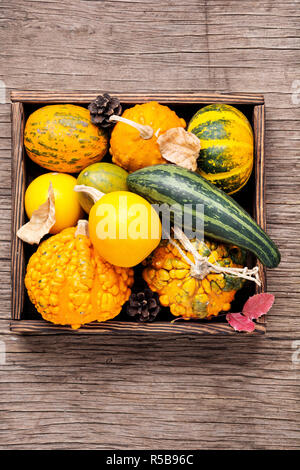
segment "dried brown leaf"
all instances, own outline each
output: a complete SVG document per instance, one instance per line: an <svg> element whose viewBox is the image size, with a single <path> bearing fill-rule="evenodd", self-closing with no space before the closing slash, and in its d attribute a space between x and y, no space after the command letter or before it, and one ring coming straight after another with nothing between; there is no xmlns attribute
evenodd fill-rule
<svg viewBox="0 0 300 470"><path fill-rule="evenodd" d="M201 147L199 138L195 135L187 131L181 127L176 128L171 128L158 137L157 141L159 145L161 154L164 159L177 165L196 172L197 166L197 160Z"/></svg>
<svg viewBox="0 0 300 470"><path fill-rule="evenodd" d="M34 211L29 222L28 222L19 229L16 235L25 242L32 244L38 244L43 236L49 233L50 230L55 223L55 200L53 188L51 181L48 190L48 197L46 202L40 205L38 209Z"/></svg>

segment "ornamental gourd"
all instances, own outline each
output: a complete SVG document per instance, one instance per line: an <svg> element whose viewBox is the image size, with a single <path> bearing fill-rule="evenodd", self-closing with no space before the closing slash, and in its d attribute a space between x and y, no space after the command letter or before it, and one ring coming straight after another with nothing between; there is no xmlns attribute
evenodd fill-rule
<svg viewBox="0 0 300 470"><path fill-rule="evenodd" d="M77 185L83 185L92 187L106 194L115 191L128 191L127 182L128 173L122 168L111 163L104 162L100 162L91 165L84 169L78 176L77 181ZM80 203L85 212L89 213L94 203L93 199L88 194L79 192L78 195Z"/></svg>
<svg viewBox="0 0 300 470"><path fill-rule="evenodd" d="M135 266L144 260L158 245L161 239L162 230L160 220L158 214L148 201L138 195L128 191L117 191L105 194L92 206L89 216L89 229L91 240L95 248L101 256L112 264L124 267L131 267Z"/></svg>
<svg viewBox="0 0 300 470"><path fill-rule="evenodd" d="M49 188L49 183L51 182L53 186L55 209L55 224L50 228L49 233L56 234L60 232L64 229L73 226L77 224L79 218L83 216L83 211L81 208L79 200L79 195L73 190L76 184L76 180L72 175L61 173L46 173L39 176L32 181L27 188L25 194L25 207L26 213L29 219L31 218L33 213L47 200Z"/></svg>
<svg viewBox="0 0 300 470"><path fill-rule="evenodd" d="M242 287L244 279L223 273L209 273L202 279L192 273L191 267L183 257L176 247L169 243L160 245L152 255L143 273L144 280L148 283L151 290L158 293L160 302L163 306L168 307L174 316L179 316L186 320L191 318L198 319L210 318L217 315L222 311L228 311L235 296L236 291ZM206 240L207 241L197 244L194 240L193 244L201 256L207 257L209 262L227 268L242 267L244 262L244 253L238 248L233 246L221 244ZM189 259L193 259L191 254L185 250L182 251Z"/></svg>
<svg viewBox="0 0 300 470"><path fill-rule="evenodd" d="M124 111L122 117L141 126L142 130L145 129L145 133L141 132L129 123L119 122L115 126L111 134L110 147L110 152L112 156L112 161L130 172L137 170L144 167L167 162L162 156L157 141L158 136L172 128L186 126L184 119L179 118L176 113L166 106L160 104L157 102L153 101L138 105Z"/></svg>
<svg viewBox="0 0 300 470"><path fill-rule="evenodd" d="M86 221L79 221L78 228L68 228L44 241L30 259L28 263L25 279L25 284L30 299L44 319L56 324L69 325L75 330L84 324L95 321L102 322L113 318L119 314L123 305L129 298L133 281L133 270L114 266L102 259L97 253L93 247L86 231Z"/></svg>
<svg viewBox="0 0 300 470"><path fill-rule="evenodd" d="M253 165L253 133L251 125L245 115L235 107L225 104L216 103L202 108L193 116L188 126L188 131L194 133L200 140L201 148L198 160L198 170L201 175L229 194L233 194L242 188L247 182L251 174Z"/></svg>
<svg viewBox="0 0 300 470"><path fill-rule="evenodd" d="M152 204L166 204L172 207L171 216L182 218L183 208L186 214L185 231L195 231L198 237L202 237L202 226L204 230L204 234L208 237L239 246L253 252L264 265L270 268L276 268L280 261L280 253L276 245L243 208L232 198L195 172L190 171L175 165L164 164L145 168L128 175L127 183L130 190L144 197ZM198 213L197 204L203 204L204 214Z"/></svg>
<svg viewBox="0 0 300 470"><path fill-rule="evenodd" d="M53 171L72 173L77 173L90 164L100 161L106 153L108 144L108 140L106 131L92 124L89 111L84 107L67 104L60 104L46 106L34 111L29 117L26 123L24 133L24 144L28 155L34 162L43 167Z"/></svg>

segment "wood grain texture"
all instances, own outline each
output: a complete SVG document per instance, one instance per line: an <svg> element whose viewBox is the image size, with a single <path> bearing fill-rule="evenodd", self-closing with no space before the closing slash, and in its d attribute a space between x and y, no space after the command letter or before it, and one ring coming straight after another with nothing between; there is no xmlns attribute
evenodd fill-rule
<svg viewBox="0 0 300 470"><path fill-rule="evenodd" d="M0 448L21 449L145 449L188 449L213 448L234 449L297 448L299 444L298 407L298 370L290 366L291 352L287 341L266 341L261 337L236 340L216 338L212 341L197 337L193 340L185 337L129 338L117 336L69 337L54 336L36 337L8 336L6 340L7 366L0 366L2 407L0 425L1 435Z"/></svg>
<svg viewBox="0 0 300 470"><path fill-rule="evenodd" d="M20 321L24 300L24 288L19 279L24 279L25 273L24 244L16 235L19 228L23 225L25 220L24 213L25 174L25 168L23 156L24 112L22 103L12 103L12 145L13 149L12 158L12 187L13 191L12 198L12 221L11 236L12 248L11 252L12 264L12 318Z"/></svg>
<svg viewBox="0 0 300 470"><path fill-rule="evenodd" d="M204 94L195 92L189 93L174 93L172 97L170 92L166 93L114 93L114 96L118 97L122 103L141 103L153 100L156 100L162 103L175 104L185 103L188 101L191 103L216 103L221 102L231 104L264 104L264 97L260 94L216 94ZM45 91L45 92L11 91L11 102L38 103L61 103L70 102L80 104L87 104L96 98L97 93L82 93Z"/></svg>
<svg viewBox="0 0 300 470"><path fill-rule="evenodd" d="M19 321L10 322L10 328L13 333L42 335L51 334L64 334L62 333L82 335L83 334L107 334L112 335L117 334L134 335L147 334L151 336L162 335L173 335L171 334L182 335L237 335L237 333L231 328L229 324L223 323L211 323L181 322L174 323L166 322L156 322L152 324L141 324L133 322L115 321L109 321L102 323L92 323L84 325L80 329L75 330L68 326L53 325L42 320L27 320ZM265 334L265 328L264 324L257 324L256 329L251 333L247 333L247 336L253 336Z"/></svg>
<svg viewBox="0 0 300 470"><path fill-rule="evenodd" d="M299 246L300 138L300 106L295 99L294 81L299 79L299 1L265 0L201 0L135 1L58 0L44 1L2 0L0 4L0 79L6 83L6 103L0 105L0 339L6 345L6 363L0 366L0 449L57 449L141 449L145 448L206 449L300 449L299 419L299 362L293 361L300 336L300 256ZM9 327L11 289L10 285L11 155L9 94L12 89L33 91L56 90L130 93L145 92L262 93L265 98L266 223L269 234L279 244L283 260L277 269L268 271L268 291L276 295L275 304L268 316L267 336L206 338L130 336L23 336L11 334Z"/></svg>
<svg viewBox="0 0 300 470"><path fill-rule="evenodd" d="M265 111L264 105L265 104L254 106L253 116L254 138L254 161L255 183L255 192L254 215L256 222L266 231L265 184L265 168L264 149ZM267 291L267 276L266 269L258 259L257 264L259 269L258 273L261 281L261 286L256 286L255 292L258 294ZM266 324L266 316L262 316L257 321L257 323Z"/></svg>

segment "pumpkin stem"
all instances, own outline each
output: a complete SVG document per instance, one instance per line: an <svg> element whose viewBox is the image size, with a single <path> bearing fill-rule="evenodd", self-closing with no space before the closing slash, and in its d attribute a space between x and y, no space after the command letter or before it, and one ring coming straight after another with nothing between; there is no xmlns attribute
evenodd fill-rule
<svg viewBox="0 0 300 470"><path fill-rule="evenodd" d="M117 121L122 122L131 126L137 129L140 133L140 137L146 140L152 138L153 134L153 130L150 126L146 125L139 124L133 121L117 115L113 115L108 119L111 121Z"/></svg>
<svg viewBox="0 0 300 470"><path fill-rule="evenodd" d="M77 237L79 235L84 235L88 237L89 237L88 222L87 220L81 219L79 221L78 219L77 227L75 233L75 237Z"/></svg>
<svg viewBox="0 0 300 470"><path fill-rule="evenodd" d="M178 316L180 317L176 317L175 319L171 320L170 324L171 323L172 324L179 320L183 320L186 319L182 316Z"/></svg>
<svg viewBox="0 0 300 470"><path fill-rule="evenodd" d="M211 272L226 274L238 277L255 282L260 287L261 283L259 275L259 270L258 265L251 269L247 267L241 268L237 268L223 267L209 262L207 257L201 256L183 232L178 227L174 227L173 230L176 237L181 243L184 249L192 254L194 258L194 263L189 259L175 240L171 238L169 240L172 245L176 247L180 254L191 267L191 275L196 278L202 279Z"/></svg>
<svg viewBox="0 0 300 470"><path fill-rule="evenodd" d="M105 193L102 192L93 187L88 186L84 185L75 185L74 187L74 191L77 192L82 192L90 196L94 203L96 203Z"/></svg>

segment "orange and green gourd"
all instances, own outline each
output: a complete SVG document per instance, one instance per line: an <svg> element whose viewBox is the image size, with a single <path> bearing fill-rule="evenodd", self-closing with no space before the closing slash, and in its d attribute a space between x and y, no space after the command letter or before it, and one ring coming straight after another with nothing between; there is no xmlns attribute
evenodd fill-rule
<svg viewBox="0 0 300 470"><path fill-rule="evenodd" d="M198 160L198 172L205 178L229 194L232 194L240 190L247 182L251 174L253 165L253 133L251 125L245 115L235 107L225 104L216 103L202 108L193 116L188 126L188 131L194 133L200 140L201 148Z"/></svg>
<svg viewBox="0 0 300 470"><path fill-rule="evenodd" d="M182 256L176 247L169 243L162 243L151 256L147 265L143 272L143 277L151 289L159 294L159 299L162 306L170 308L171 313L175 316L179 316L186 320L191 319L209 319L223 311L229 311L237 290L241 288L244 282L242 278L222 273L209 273L202 279L192 274L191 267ZM209 262L224 267L242 267L244 262L244 254L238 247L207 241L196 244L195 240L191 243L196 247L200 255L207 257ZM193 256L183 248L184 253L193 262Z"/></svg>
<svg viewBox="0 0 300 470"><path fill-rule="evenodd" d="M186 124L184 119L178 117L175 112L168 107L153 101L142 104L138 104L131 108L125 110L122 117L139 124L152 127L153 133L152 138L143 138L137 129L123 122L118 122L115 126L112 132L110 142L110 152L112 156L112 161L123 168L130 172L155 164L166 163L166 161L161 155L157 140L158 136L172 128L179 127L185 128Z"/></svg>
<svg viewBox="0 0 300 470"><path fill-rule="evenodd" d="M104 194L116 191L128 191L127 182L128 173L122 168L114 164L105 162L99 162L86 167L78 176L77 181L77 185L83 185L95 188ZM89 213L94 203L91 197L87 194L79 192L78 195L80 204L87 214Z"/></svg>
<svg viewBox="0 0 300 470"><path fill-rule="evenodd" d="M102 322L113 318L119 314L123 305L129 298L133 281L133 270L131 269L113 266L101 258L94 249L88 236L83 233L76 234L77 229L74 227L65 229L59 234L53 236L41 243L37 250L31 257L28 263L25 279L25 284L30 299L44 319L55 324L70 325L74 330L84 324L95 321Z"/></svg>
<svg viewBox="0 0 300 470"><path fill-rule="evenodd" d="M106 132L102 129L94 125L91 121L89 111L83 107L69 104L60 104L58 105L49 105L41 108L33 112L27 120L24 132L24 143L28 156L37 164L47 169L54 171L72 173L77 173L90 164L101 161L107 151L108 145L108 138Z"/></svg>

